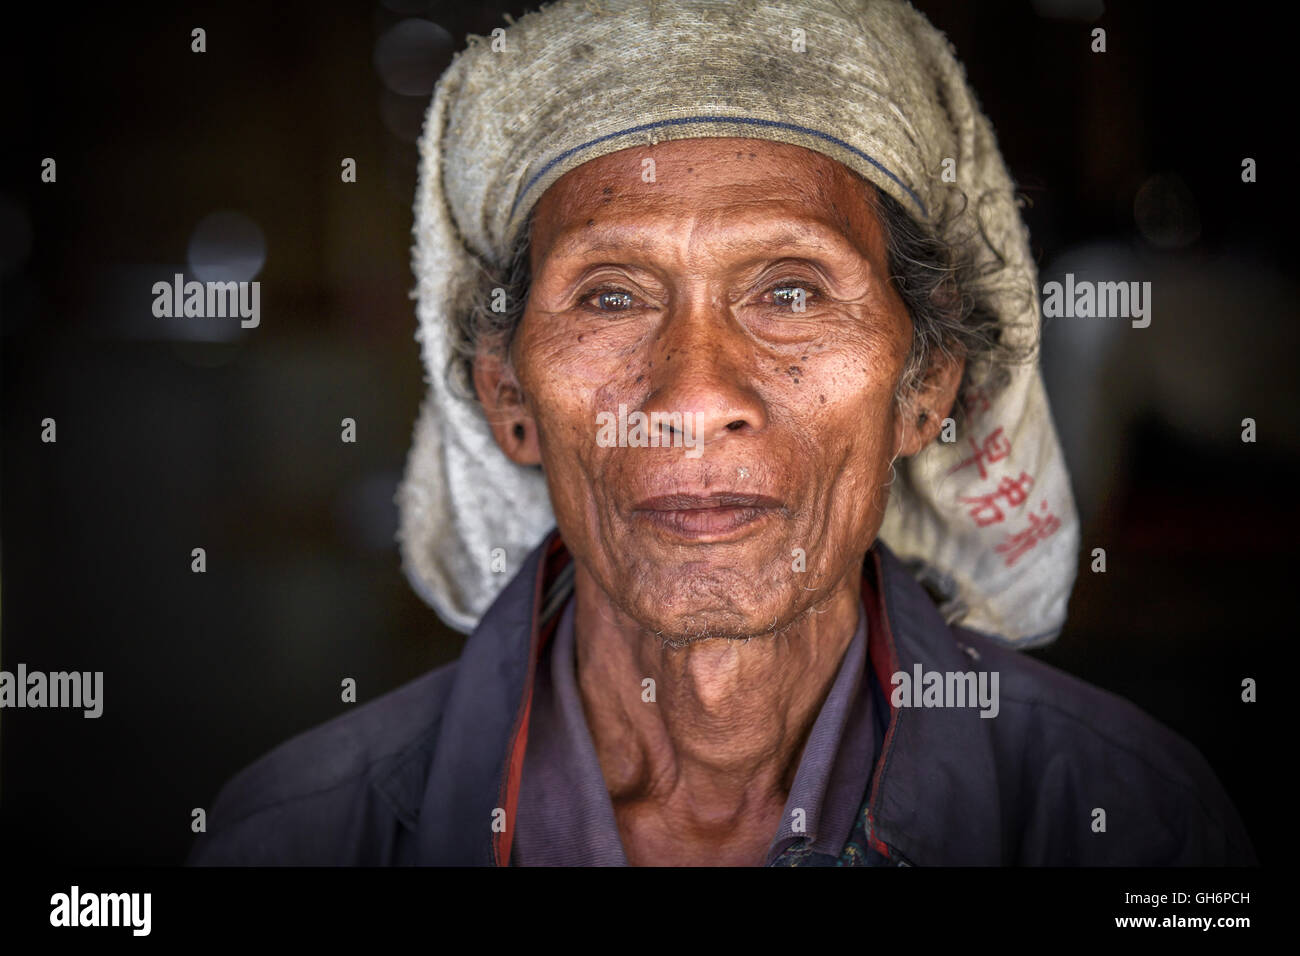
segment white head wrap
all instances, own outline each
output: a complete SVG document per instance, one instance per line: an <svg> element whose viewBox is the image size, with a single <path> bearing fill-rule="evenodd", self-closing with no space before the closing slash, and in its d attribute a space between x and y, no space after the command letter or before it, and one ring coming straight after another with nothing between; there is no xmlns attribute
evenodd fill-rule
<svg viewBox="0 0 1300 956"><path fill-rule="evenodd" d="M972 243L980 265L1005 260L998 287L984 304L1000 319L1004 340L1022 347L1036 344L1039 325L1037 279L1013 187L993 136L949 44L916 10L895 0L807 0L786 4L706 0L556 2L524 17L493 38L471 37L437 84L423 133L414 227L419 331L429 390L418 420L398 502L403 566L411 583L450 626L468 632L555 522L541 472L516 466L499 451L477 403L461 398L447 381L457 310L470 308L481 272L473 257L501 266L529 210L552 183L578 165L617 150L679 138L749 137L795 144L824 154L855 170L924 223L958 201L946 169L969 200L946 238ZM934 444L899 466L880 537L943 594L947 618L1023 647L1049 642L1062 626L1076 570L1078 523L1067 475L1036 362L1013 367L1008 384L973 409L963 441ZM506 573L492 570L494 549L504 551Z"/></svg>

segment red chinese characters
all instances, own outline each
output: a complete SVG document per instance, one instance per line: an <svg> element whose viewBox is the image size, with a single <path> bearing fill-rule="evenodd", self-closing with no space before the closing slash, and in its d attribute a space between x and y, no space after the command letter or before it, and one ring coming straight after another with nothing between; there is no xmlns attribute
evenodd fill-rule
<svg viewBox="0 0 1300 956"><path fill-rule="evenodd" d="M969 512L976 525L982 527L1001 522L1006 517L998 501L1003 501L1009 507L1019 507L1027 500L1028 492L1033 485L1033 477L1022 471L1018 478L1002 477L996 489L986 494L970 497L963 497L958 500L974 505Z"/></svg>
<svg viewBox="0 0 1300 956"><path fill-rule="evenodd" d="M1016 478L1006 475L999 478L995 487L985 493L961 497L957 500L969 506L969 516L978 528L1004 523L1011 511L1024 506L1035 483L1033 476L1022 470ZM1032 511L1027 515L1028 526L1016 532L1009 532L995 550L1003 556L1005 566L1012 567L1028 552L1061 529L1061 522L1049 509L1048 502L1043 499L1038 512ZM990 432L980 442L973 438L968 439L972 454L950 469L949 475L973 465L978 469L980 480L989 478L988 466L1008 459L1012 449L1003 427L999 426ZM987 398L976 394L968 404L968 409L982 403L982 410L987 409Z"/></svg>
<svg viewBox="0 0 1300 956"><path fill-rule="evenodd" d="M1003 433L1003 428L1000 426L986 436L982 443L977 443L974 438L969 439L974 454L960 462L948 472L951 474L973 464L977 466L981 480L988 477L986 465L1006 459L1012 450L1009 440Z"/></svg>
<svg viewBox="0 0 1300 956"><path fill-rule="evenodd" d="M1033 512L1028 515L1029 525L1026 529L1008 536L995 550L1004 555L1005 566L1011 567L1027 552L1060 529L1061 524L1058 518L1048 510L1048 502L1043 499L1039 509L1047 513L1045 517Z"/></svg>

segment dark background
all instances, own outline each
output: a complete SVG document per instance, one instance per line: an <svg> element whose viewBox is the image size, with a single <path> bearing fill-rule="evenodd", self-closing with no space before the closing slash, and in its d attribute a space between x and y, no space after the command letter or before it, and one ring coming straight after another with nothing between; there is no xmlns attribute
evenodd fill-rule
<svg viewBox="0 0 1300 956"><path fill-rule="evenodd" d="M339 681L353 676L364 702L457 655L461 643L414 594L399 571L393 499L424 385L416 341L409 254L417 137L433 83L467 33L487 34L525 4L392 2L349 4L239 2L173 7L35 5L7 24L0 227L3 404L0 661L6 669L105 671L105 716L91 721L72 711L5 710L0 716L0 858L92 863L179 863L191 844L190 818L236 770L287 737L344 711ZM1279 683L1267 680L1293 634L1289 559L1297 534L1295 219L1287 143L1294 56L1288 34L1263 8L1237 3L1207 19L1150 5L1029 2L977 5L954 1L917 4L954 43L1030 206L1025 213L1044 281L1096 266L1112 278L1155 282L1152 327L1133 331L1124 320L1052 323L1044 333L1044 367L1085 517L1080 573L1065 633L1039 656L1133 701L1200 747L1237 804L1265 863L1276 857L1264 797L1275 776ZM206 341L178 339L180 324L152 318L150 286L198 260L260 255L262 327ZM1258 679L1263 702L1242 704L1240 681ZM357 419L359 442L339 442L341 418ZM1258 443L1240 442L1240 419L1258 420ZM190 573L191 548L207 549L207 574ZM1107 549L1107 574L1089 571L1091 548ZM358 182L340 183L341 158L357 159ZM42 418L57 419L58 444L40 442ZM1106 28L1108 52L1090 53L1090 30ZM1259 182L1241 183L1241 160L1257 159ZM57 159L57 184L39 182L45 156ZM207 53L189 51L194 26L207 30Z"/></svg>

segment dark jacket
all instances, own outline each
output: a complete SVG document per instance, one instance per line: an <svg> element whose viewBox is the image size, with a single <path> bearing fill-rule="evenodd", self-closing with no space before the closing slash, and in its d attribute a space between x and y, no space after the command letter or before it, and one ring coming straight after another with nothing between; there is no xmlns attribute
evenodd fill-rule
<svg viewBox="0 0 1300 956"><path fill-rule="evenodd" d="M862 816L873 862L901 865L1255 865L1254 852L1238 815L1205 760L1191 745L1126 701L973 632L945 624L928 595L883 543L876 543L865 562L863 592L871 663L878 685L890 694L894 672L987 670L999 672L1000 712L991 719L961 708L892 707ZM509 858L536 661L572 585L572 560L554 531L529 558L477 626L459 659L285 743L238 774L222 789L189 859L193 864L503 865ZM1096 831L1097 809L1105 811L1105 832Z"/></svg>

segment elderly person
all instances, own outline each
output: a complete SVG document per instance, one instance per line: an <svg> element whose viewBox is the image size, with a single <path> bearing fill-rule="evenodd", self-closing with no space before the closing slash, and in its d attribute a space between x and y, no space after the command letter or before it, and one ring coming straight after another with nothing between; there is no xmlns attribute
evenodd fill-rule
<svg viewBox="0 0 1300 956"><path fill-rule="evenodd" d="M420 335L431 384L399 498L407 576L450 624L472 632L459 660L286 744L242 773L220 795L192 859L204 863L822 865L1253 863L1253 849L1233 808L1197 751L1127 703L1018 653L1059 632L1075 571L1078 522L1035 361L1037 284L1012 185L986 122L946 41L903 3L808 0L791 5L602 2L554 4L470 45L441 79L426 124L416 226Z"/></svg>

